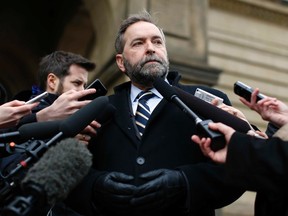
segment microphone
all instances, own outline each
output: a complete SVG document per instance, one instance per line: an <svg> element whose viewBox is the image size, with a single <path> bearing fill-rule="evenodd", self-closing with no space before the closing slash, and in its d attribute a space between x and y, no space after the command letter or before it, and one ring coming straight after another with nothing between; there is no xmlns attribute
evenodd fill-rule
<svg viewBox="0 0 288 216"><path fill-rule="evenodd" d="M102 124L110 120L116 109L113 105L110 104L107 96L100 96L89 103L64 120L60 122L58 131L52 135L54 135L50 140L45 143L43 142L33 142L33 145L29 146L26 150L28 157L23 160L12 170L4 178L9 178L17 173L21 169L26 167L30 164L32 160L39 159L41 156L47 149L51 145L63 138L74 137L84 129L88 125L94 120L100 119L98 121Z"/></svg>
<svg viewBox="0 0 288 216"><path fill-rule="evenodd" d="M189 108L194 110L194 112L197 112L200 116L211 119L215 122L221 122L233 128L237 131L244 133L247 133L251 128L249 124L245 121L225 111L220 108L204 101L192 95L177 87L173 87L177 93L179 97Z"/></svg>
<svg viewBox="0 0 288 216"><path fill-rule="evenodd" d="M59 132L59 128L61 121L48 121L46 122L40 122L28 123L18 128L18 131L7 133L5 133L0 135L0 140L4 143L0 143L0 155L1 157L5 157L13 154L17 152L24 152L29 149L29 146L32 145L32 142L26 142L21 144L17 144L12 141L11 143L11 138L15 139L16 138L19 143L22 139L27 140L31 140L32 138L37 139L46 139L50 138ZM21 139L19 141L18 138L19 138ZM33 148L35 147L34 145Z"/></svg>
<svg viewBox="0 0 288 216"><path fill-rule="evenodd" d="M11 138L19 138L27 140L32 138L37 139L47 139L59 132L60 120L56 120L58 121L52 121L38 122L28 123L23 125L18 128L18 131L9 132L0 134L0 141L3 142L7 142L11 141Z"/></svg>
<svg viewBox="0 0 288 216"><path fill-rule="evenodd" d="M80 109L63 121L60 125L60 132L62 132L64 136L69 137L73 137L77 135L79 133L88 125L94 120L98 121L101 124L103 124L110 120L116 109L113 105L109 103L109 100L107 96L100 96L95 99L85 106Z"/></svg>
<svg viewBox="0 0 288 216"><path fill-rule="evenodd" d="M92 165L92 155L85 145L80 143L79 141L73 138L67 138L48 149L41 159L30 168L21 183L21 187L23 194L16 197L8 205L3 208L1 215L12 216L41 215L41 214L36 211L42 211L47 203L50 207L58 202L63 201L74 188L84 177L88 173L90 168Z"/></svg>
<svg viewBox="0 0 288 216"><path fill-rule="evenodd" d="M218 149L224 148L225 144L225 139L224 135L216 131L211 130L208 126L208 123L213 121L211 120L203 120L195 113L178 97L176 92L174 88L173 88L161 78L157 78L154 83L154 87L158 90L165 99L176 104L180 109L195 121L197 133L201 136L203 137L207 137L211 138L211 149L215 151L220 150Z"/></svg>
<svg viewBox="0 0 288 216"><path fill-rule="evenodd" d="M88 125L94 120L97 120L99 123L104 124L109 120L116 109L113 105L110 104L107 96L100 96L92 101L88 104L80 109L64 120L37 122L29 123L25 124L18 128L18 131L11 132L0 134L0 142L4 142L11 141L11 137L15 138L32 139L30 138L39 139L48 139L60 132L62 132L61 136L71 137L75 136L79 133Z"/></svg>

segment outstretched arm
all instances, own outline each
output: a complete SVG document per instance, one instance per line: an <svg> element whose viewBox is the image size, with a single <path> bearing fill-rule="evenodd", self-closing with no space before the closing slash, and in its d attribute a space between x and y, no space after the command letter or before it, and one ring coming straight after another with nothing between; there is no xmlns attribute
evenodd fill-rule
<svg viewBox="0 0 288 216"><path fill-rule="evenodd" d="M13 101L8 102L0 106L0 128L6 128L11 127L17 125L19 121L22 117L31 113L31 111L38 103L29 104L25 104L25 102L17 100L13 100Z"/></svg>
<svg viewBox="0 0 288 216"><path fill-rule="evenodd" d="M256 99L258 92L259 94L259 90L257 87L253 92L251 97L251 101L249 102L244 99L245 98L240 98L240 101L251 109L257 112L261 116L263 120L269 121L275 125L279 127L283 126L283 125L288 123L288 106L284 103L276 98L266 96L265 98L257 102Z"/></svg>

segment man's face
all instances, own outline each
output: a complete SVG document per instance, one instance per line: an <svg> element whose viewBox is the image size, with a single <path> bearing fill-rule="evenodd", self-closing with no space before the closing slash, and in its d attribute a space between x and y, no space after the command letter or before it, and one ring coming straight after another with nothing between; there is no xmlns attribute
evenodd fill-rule
<svg viewBox="0 0 288 216"><path fill-rule="evenodd" d="M61 79L60 81L59 79L58 85L56 88L56 93L57 95L61 95L63 93L73 89L77 91L84 90L88 80L88 71L85 69L77 65L71 65L69 69L69 74Z"/></svg>
<svg viewBox="0 0 288 216"><path fill-rule="evenodd" d="M129 76L133 84L139 87L151 87L156 77L166 77L168 71L169 65L165 43L163 36L158 28L153 24L146 22L141 21L134 24L128 27L124 35L124 39L125 43L123 53L116 56L117 63L120 69Z"/></svg>

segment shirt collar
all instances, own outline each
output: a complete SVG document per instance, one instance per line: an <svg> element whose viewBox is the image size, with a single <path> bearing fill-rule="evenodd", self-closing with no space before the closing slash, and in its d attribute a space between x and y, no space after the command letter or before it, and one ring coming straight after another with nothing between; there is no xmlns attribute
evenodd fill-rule
<svg viewBox="0 0 288 216"><path fill-rule="evenodd" d="M134 102L138 99L136 99L137 96L142 90L137 87L131 83L131 92L130 97L132 102ZM150 91L154 93L158 98L162 99L164 97L154 88L153 87ZM167 79L164 80L170 85Z"/></svg>

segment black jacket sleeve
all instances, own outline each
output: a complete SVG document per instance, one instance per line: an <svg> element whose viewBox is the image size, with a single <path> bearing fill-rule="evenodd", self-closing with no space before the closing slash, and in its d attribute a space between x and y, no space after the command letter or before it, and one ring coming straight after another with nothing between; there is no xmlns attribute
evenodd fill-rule
<svg viewBox="0 0 288 216"><path fill-rule="evenodd" d="M235 184L240 185L250 190L259 191L268 191L277 193L281 193L281 191L287 191L288 169L288 165L287 161L288 157L288 142L282 140L276 137L269 139L261 139L236 132L233 135L228 146L228 150L226 166L232 180Z"/></svg>

